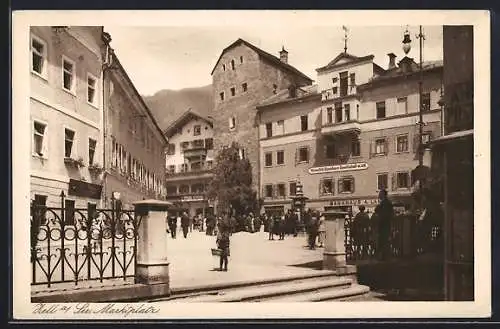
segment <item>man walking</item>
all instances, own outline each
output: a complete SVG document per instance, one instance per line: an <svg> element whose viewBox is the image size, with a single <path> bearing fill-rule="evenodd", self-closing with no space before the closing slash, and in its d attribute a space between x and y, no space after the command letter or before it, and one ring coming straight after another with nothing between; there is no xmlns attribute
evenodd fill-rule
<svg viewBox="0 0 500 329"><path fill-rule="evenodd" d="M184 238L187 238L188 233L190 224L190 219L186 212L185 211L182 215L181 220L181 225L183 232Z"/></svg>
<svg viewBox="0 0 500 329"><path fill-rule="evenodd" d="M275 221L275 219L273 215L272 214L269 218L269 224L268 228L269 232L269 240L274 240Z"/></svg>
<svg viewBox="0 0 500 329"><path fill-rule="evenodd" d="M169 228L171 235L171 236L174 240L176 238L177 224L177 217L175 216L169 216L168 221Z"/></svg>
<svg viewBox="0 0 500 329"><path fill-rule="evenodd" d="M388 192L384 189L379 192L379 198L380 202L375 209L375 213L379 221L378 229L379 229L378 239L379 253L380 260L384 260L388 257L390 232L391 223L394 213L392 202L388 198L387 193Z"/></svg>
<svg viewBox="0 0 500 329"><path fill-rule="evenodd" d="M316 245L316 241L318 233L319 223L319 217L317 212L316 211L312 213L312 214L309 226L309 249L314 250Z"/></svg>

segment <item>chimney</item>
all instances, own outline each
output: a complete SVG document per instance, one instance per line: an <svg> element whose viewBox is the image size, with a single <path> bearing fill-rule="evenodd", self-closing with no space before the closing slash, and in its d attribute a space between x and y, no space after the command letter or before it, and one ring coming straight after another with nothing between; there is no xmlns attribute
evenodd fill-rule
<svg viewBox="0 0 500 329"><path fill-rule="evenodd" d="M284 49L284 45L282 48L282 49L279 54L280 54L280 61L286 64L288 64L288 52Z"/></svg>
<svg viewBox="0 0 500 329"><path fill-rule="evenodd" d="M388 53L390 54L387 54L389 58L388 70L389 69L391 69L396 67L395 61L396 57L397 56L393 53Z"/></svg>

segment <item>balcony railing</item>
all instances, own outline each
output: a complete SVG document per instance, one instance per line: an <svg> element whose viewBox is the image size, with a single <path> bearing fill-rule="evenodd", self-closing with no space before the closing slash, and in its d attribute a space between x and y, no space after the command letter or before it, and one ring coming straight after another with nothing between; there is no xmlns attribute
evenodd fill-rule
<svg viewBox="0 0 500 329"><path fill-rule="evenodd" d="M175 169L175 170L170 169L169 171L167 168L167 176L187 175L199 173L204 173L211 172L213 168L212 164L203 163L205 164L197 165L178 165Z"/></svg>
<svg viewBox="0 0 500 329"><path fill-rule="evenodd" d="M326 134L330 135L332 134L347 133L354 133L359 134L361 131L361 125L358 120L345 120L347 121L343 121L334 123L328 123L322 126L321 131L322 134Z"/></svg>

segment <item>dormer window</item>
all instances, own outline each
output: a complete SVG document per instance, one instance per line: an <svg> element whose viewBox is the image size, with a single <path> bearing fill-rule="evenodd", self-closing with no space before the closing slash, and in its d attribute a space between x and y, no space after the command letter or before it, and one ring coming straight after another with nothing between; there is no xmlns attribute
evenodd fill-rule
<svg viewBox="0 0 500 329"><path fill-rule="evenodd" d="M289 98L295 98L297 95L297 89L295 85L290 85L288 89L289 91Z"/></svg>

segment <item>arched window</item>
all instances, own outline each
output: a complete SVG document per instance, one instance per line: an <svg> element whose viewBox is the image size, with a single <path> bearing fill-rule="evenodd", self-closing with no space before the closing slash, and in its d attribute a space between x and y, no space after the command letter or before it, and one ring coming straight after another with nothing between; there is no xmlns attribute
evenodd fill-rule
<svg viewBox="0 0 500 329"><path fill-rule="evenodd" d="M231 66L232 70L235 70L235 64L234 60L231 60Z"/></svg>

